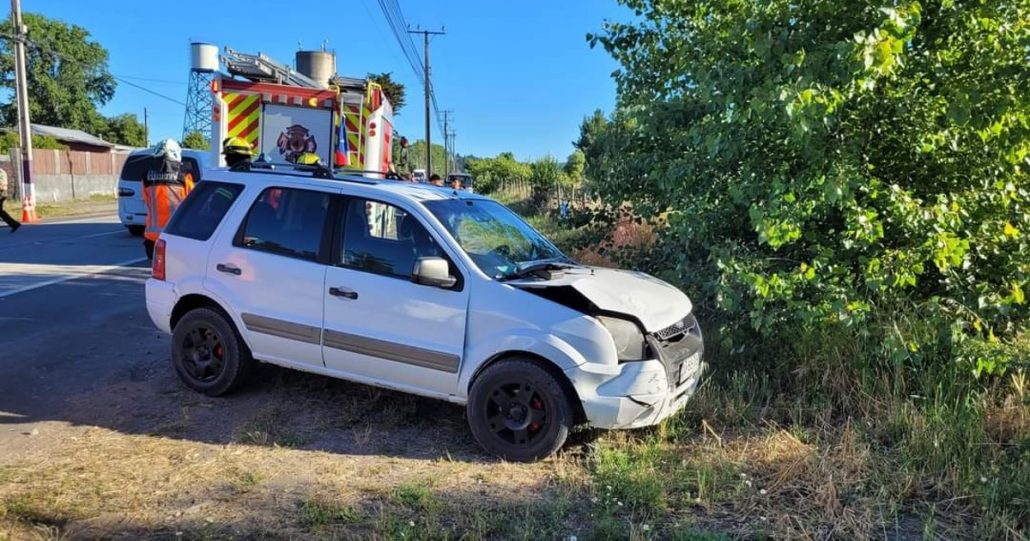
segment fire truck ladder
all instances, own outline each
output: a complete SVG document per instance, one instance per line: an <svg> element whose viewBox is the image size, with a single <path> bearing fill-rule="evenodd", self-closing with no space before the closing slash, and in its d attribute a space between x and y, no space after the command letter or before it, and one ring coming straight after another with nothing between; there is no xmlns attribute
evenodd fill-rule
<svg viewBox="0 0 1030 541"><path fill-rule="evenodd" d="M306 88L322 88L317 82L297 72L286 65L280 63L261 53L254 55L242 53L226 46L221 59L230 74L248 79L254 82L268 82Z"/></svg>

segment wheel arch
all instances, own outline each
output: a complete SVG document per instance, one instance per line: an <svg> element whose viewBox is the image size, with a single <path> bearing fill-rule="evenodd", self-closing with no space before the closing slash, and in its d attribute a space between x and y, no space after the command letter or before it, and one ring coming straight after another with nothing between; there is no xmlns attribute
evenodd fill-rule
<svg viewBox="0 0 1030 541"><path fill-rule="evenodd" d="M173 331L176 326L187 313L199 308L211 308L221 313L234 328L236 327L235 322L228 312L219 302L208 296L196 293L192 293L183 296L178 300L173 308L170 318L170 327ZM239 335L239 329L236 330Z"/></svg>
<svg viewBox="0 0 1030 541"><path fill-rule="evenodd" d="M587 419L582 402L574 386L562 369L556 364L540 354L521 350L508 350L496 354L478 366L469 379L465 391L467 396L471 391L472 386L486 368L509 359L521 359L530 361L542 368L554 377L570 399L575 416L575 424L585 423Z"/></svg>

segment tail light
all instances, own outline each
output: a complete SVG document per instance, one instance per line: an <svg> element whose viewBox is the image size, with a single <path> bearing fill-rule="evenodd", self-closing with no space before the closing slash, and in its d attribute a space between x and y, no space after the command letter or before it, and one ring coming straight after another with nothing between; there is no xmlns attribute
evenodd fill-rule
<svg viewBox="0 0 1030 541"><path fill-rule="evenodd" d="M154 279L165 281L166 273L166 242L164 239L160 239L156 242L152 266L152 275Z"/></svg>

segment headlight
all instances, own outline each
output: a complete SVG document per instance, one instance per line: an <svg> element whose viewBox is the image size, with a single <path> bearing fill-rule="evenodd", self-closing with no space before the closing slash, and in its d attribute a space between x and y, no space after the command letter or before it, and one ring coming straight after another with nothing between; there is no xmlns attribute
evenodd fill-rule
<svg viewBox="0 0 1030 541"><path fill-rule="evenodd" d="M626 320L612 317L598 316L597 318L613 337L617 352L619 361L643 361L645 344L643 335L638 326L633 322Z"/></svg>

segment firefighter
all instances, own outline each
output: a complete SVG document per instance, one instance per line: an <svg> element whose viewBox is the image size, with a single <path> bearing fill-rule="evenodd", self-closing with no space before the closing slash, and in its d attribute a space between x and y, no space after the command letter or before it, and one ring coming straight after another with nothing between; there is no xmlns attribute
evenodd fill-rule
<svg viewBox="0 0 1030 541"><path fill-rule="evenodd" d="M147 209L146 227L144 237L144 244L147 257L152 258L155 243L174 212L193 188L194 180L190 173L182 171L181 148L174 139L166 139L155 146L153 162L143 178L143 196Z"/></svg>
<svg viewBox="0 0 1030 541"><path fill-rule="evenodd" d="M249 162L254 157L254 152L251 146L247 141L240 137L228 137L223 142L223 154L225 158L226 164L230 169L236 169L238 164L243 164Z"/></svg>

